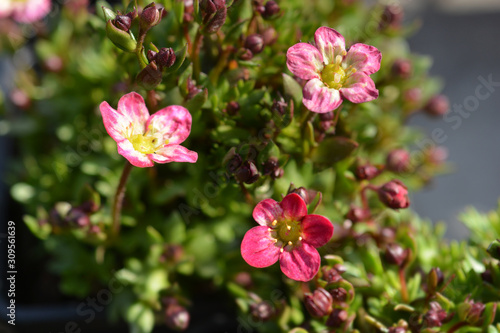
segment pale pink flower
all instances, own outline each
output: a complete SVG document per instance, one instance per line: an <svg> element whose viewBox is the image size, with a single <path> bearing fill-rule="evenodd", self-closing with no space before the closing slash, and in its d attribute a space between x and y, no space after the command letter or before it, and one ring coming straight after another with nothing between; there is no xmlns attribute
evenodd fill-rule
<svg viewBox="0 0 500 333"><path fill-rule="evenodd" d="M180 145L190 134L192 118L188 110L184 107L175 105L164 108L150 116L142 96L132 91L119 99L117 111L106 102L102 102L100 108L105 128L110 136L118 143L118 153L125 157L132 165L139 167L152 167L154 163L185 162L195 163L198 157L196 152L191 151Z"/></svg>
<svg viewBox="0 0 500 333"><path fill-rule="evenodd" d="M241 253L243 258L249 265L259 268L267 267L279 261L282 272L289 278L299 281L309 281L315 276L319 269L321 260L319 253L315 248L325 245L333 235L333 225L327 218L319 215L307 214L307 206L302 197L295 193L290 193L279 203L272 199L266 199L257 204L253 212L253 217L259 225L251 229L245 234L241 246Z"/></svg>
<svg viewBox="0 0 500 333"><path fill-rule="evenodd" d="M308 80L303 90L303 103L309 110L319 113L324 113L334 110L339 107L344 99L357 103L367 102L378 98L378 93L373 80L368 76L380 70L381 54L377 48L359 43L353 45L346 51L344 37L334 29L326 27L319 27L315 33L315 46L307 43L298 43L288 49L287 54L287 66L291 72L301 79Z"/></svg>
<svg viewBox="0 0 500 333"><path fill-rule="evenodd" d="M20 23L32 23L41 19L47 15L50 11L51 7L51 0L0 0L0 18L11 17L16 21Z"/></svg>

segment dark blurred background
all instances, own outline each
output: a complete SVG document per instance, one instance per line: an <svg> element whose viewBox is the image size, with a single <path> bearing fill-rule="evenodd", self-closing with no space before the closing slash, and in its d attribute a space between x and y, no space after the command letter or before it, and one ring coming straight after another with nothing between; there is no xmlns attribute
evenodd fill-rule
<svg viewBox="0 0 500 333"><path fill-rule="evenodd" d="M473 206L482 211L489 211L496 208L500 193L500 129L500 79L500 0L457 0L421 1L403 0L402 4L407 7L407 19L411 20L417 18L422 21L422 27L410 40L410 47L413 52L430 55L434 61L430 74L440 76L445 82L444 94L448 96L452 113L458 114L460 106L468 103L472 106L477 87L481 84L479 77L488 78L497 83L489 97L479 101L476 110L470 112L464 107L465 115L470 114L467 118L460 116L462 120L460 126L454 122L446 122L443 118L431 119L423 114L416 114L410 118L410 125L421 127L429 134L436 128L443 129L448 139L441 145L447 148L449 155L448 160L452 163L453 172L447 175L437 177L430 186L417 193L413 193L411 206L420 216L430 218L433 222L444 221L448 224L447 237L463 239L467 234L466 228L459 222L457 216L468 206ZM479 93L486 93L485 87Z"/></svg>

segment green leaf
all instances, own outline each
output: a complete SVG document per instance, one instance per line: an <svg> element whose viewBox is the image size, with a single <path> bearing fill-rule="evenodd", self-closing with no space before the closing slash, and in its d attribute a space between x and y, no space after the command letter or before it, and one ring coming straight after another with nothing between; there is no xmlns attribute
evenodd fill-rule
<svg viewBox="0 0 500 333"><path fill-rule="evenodd" d="M151 226L147 226L146 230L149 236L154 243L158 243L160 244L164 243L163 237L161 235L155 228Z"/></svg>
<svg viewBox="0 0 500 333"><path fill-rule="evenodd" d="M283 83L285 94L286 94L293 98L295 106L299 106L302 102L302 88L300 84L294 79L290 76L284 73L282 75L283 79Z"/></svg>
<svg viewBox="0 0 500 333"><path fill-rule="evenodd" d="M320 143L316 150L313 153L311 157L315 163L326 164L331 164L336 163L350 156L353 151L359 146L357 142L348 138L344 137L333 137L327 139Z"/></svg>
<svg viewBox="0 0 500 333"><path fill-rule="evenodd" d="M154 326L154 314L153 310L142 303L134 303L128 310L126 314L126 319L131 325L131 333L150 333Z"/></svg>
<svg viewBox="0 0 500 333"><path fill-rule="evenodd" d="M205 88L186 103L185 107L192 113L193 113L200 110L205 102L207 101L208 95L208 90Z"/></svg>

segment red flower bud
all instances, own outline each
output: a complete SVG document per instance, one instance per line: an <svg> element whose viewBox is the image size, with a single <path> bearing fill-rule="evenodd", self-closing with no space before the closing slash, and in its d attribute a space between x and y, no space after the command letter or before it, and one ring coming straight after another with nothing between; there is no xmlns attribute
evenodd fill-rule
<svg viewBox="0 0 500 333"><path fill-rule="evenodd" d="M449 110L449 101L447 97L439 94L432 97L427 103L424 108L424 109L427 113L428 114L434 116L442 116L448 112Z"/></svg>
<svg viewBox="0 0 500 333"><path fill-rule="evenodd" d="M258 34L252 34L247 37L245 41L244 47L252 52L253 55L260 53L263 50L264 46L264 41L262 36Z"/></svg>
<svg viewBox="0 0 500 333"><path fill-rule="evenodd" d="M439 303L435 302L430 302L430 310L423 316L425 326L428 327L441 327L443 323L443 321L447 318L447 314L445 310L442 309Z"/></svg>
<svg viewBox="0 0 500 333"><path fill-rule="evenodd" d="M237 114L240 109L240 106L238 102L234 101L229 101L226 107L226 113L229 115L233 116Z"/></svg>
<svg viewBox="0 0 500 333"><path fill-rule="evenodd" d="M410 77L412 73L412 65L410 61L406 59L397 59L393 64L392 69L391 69L393 74L398 77L404 79L406 79Z"/></svg>
<svg viewBox="0 0 500 333"><path fill-rule="evenodd" d="M251 184L257 181L259 177L259 173L257 168L253 162L251 161L245 161L241 167L235 172L235 176L238 181L248 184Z"/></svg>
<svg viewBox="0 0 500 333"><path fill-rule="evenodd" d="M347 311L340 309L334 309L329 317L326 322L326 325L331 327L338 328L342 326L347 320L348 319L348 315Z"/></svg>
<svg viewBox="0 0 500 333"><path fill-rule="evenodd" d="M396 265L400 267L404 264L409 255L409 251L408 249L404 249L399 245L395 243L391 243L393 244L388 244L386 249L385 256L386 261L390 264Z"/></svg>
<svg viewBox="0 0 500 333"><path fill-rule="evenodd" d="M145 89L150 90L154 89L157 85L161 83L162 79L162 72L158 68L154 61L149 63L146 67L139 72L136 79L138 84L145 88Z"/></svg>
<svg viewBox="0 0 500 333"><path fill-rule="evenodd" d="M262 12L261 13L262 17L266 19L271 19L278 15L280 11L280 7L279 6L276 2L271 0L272 1L267 1Z"/></svg>
<svg viewBox="0 0 500 333"><path fill-rule="evenodd" d="M371 214L370 210L355 206L351 206L350 209L345 217L354 223L366 220L366 219L370 218Z"/></svg>
<svg viewBox="0 0 500 333"><path fill-rule="evenodd" d="M407 208L410 203L408 196L408 192L406 187L403 183L398 180L392 180L380 187L377 192L379 197L380 201L390 208L395 209Z"/></svg>
<svg viewBox="0 0 500 333"><path fill-rule="evenodd" d="M187 310L182 306L175 302L168 305L165 311L165 322L167 326L171 329L181 331L185 330L189 326L190 316Z"/></svg>
<svg viewBox="0 0 500 333"><path fill-rule="evenodd" d="M403 149L395 149L388 154L386 161L386 165L387 169L395 173L403 173L409 171L410 167L410 154L407 150Z"/></svg>
<svg viewBox="0 0 500 333"><path fill-rule="evenodd" d="M305 306L309 313L314 317L319 318L328 315L332 310L332 304L333 300L331 294L323 288L317 288L313 294L306 294L304 300Z"/></svg>
<svg viewBox="0 0 500 333"><path fill-rule="evenodd" d="M159 64L160 69L167 68L171 67L175 62L176 58L175 54L172 48L161 48L157 54L156 55L156 59L158 66Z"/></svg>
<svg viewBox="0 0 500 333"><path fill-rule="evenodd" d="M201 12L202 18L203 27L202 28L204 32L209 33L214 33L218 31L226 21L227 9L225 4L225 0L200 0L199 4Z"/></svg>
<svg viewBox="0 0 500 333"><path fill-rule="evenodd" d="M275 310L273 306L270 302L266 301L263 301L258 303L252 304L250 306L250 312L252 316L255 320L263 321L267 321L272 318L275 313Z"/></svg>
<svg viewBox="0 0 500 333"><path fill-rule="evenodd" d="M365 164L357 167L355 173L357 179L360 180L369 180L374 178L380 174L383 170L383 167L379 168L373 165L369 164Z"/></svg>
<svg viewBox="0 0 500 333"><path fill-rule="evenodd" d="M143 31L147 31L151 28L159 23L164 15L164 9L162 8L158 9L153 1L152 3L145 7L144 9L139 16L139 21L140 27Z"/></svg>
<svg viewBox="0 0 500 333"><path fill-rule="evenodd" d="M130 28L132 21L132 20L129 16L123 15L117 15L113 23L116 27L124 31L128 32Z"/></svg>

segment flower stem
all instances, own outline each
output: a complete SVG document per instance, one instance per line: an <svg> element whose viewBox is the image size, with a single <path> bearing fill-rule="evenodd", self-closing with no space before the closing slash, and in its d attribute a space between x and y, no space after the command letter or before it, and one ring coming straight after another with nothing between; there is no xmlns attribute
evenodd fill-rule
<svg viewBox="0 0 500 333"><path fill-rule="evenodd" d="M201 45L201 44L203 37L200 30L198 30L195 36L195 38L192 47L192 51L193 73L193 77L196 82L199 83L199 79L201 70L201 66L199 56Z"/></svg>
<svg viewBox="0 0 500 333"><path fill-rule="evenodd" d="M120 219L122 207L126 186L127 181L129 176L132 169L132 165L127 161L122 172L119 183L116 190L112 211L112 235L116 237L119 233L121 224Z"/></svg>
<svg viewBox="0 0 500 333"><path fill-rule="evenodd" d="M210 80L214 85L216 84L218 80L220 75L227 65L227 61L230 55L233 50L231 46L229 46L220 54L219 59L216 65L209 75Z"/></svg>
<svg viewBox="0 0 500 333"><path fill-rule="evenodd" d="M138 39L136 48L135 53L139 62L141 69L144 69L148 64L144 58L142 53L143 45L147 32L140 29L139 34L139 39Z"/></svg>
<svg viewBox="0 0 500 333"><path fill-rule="evenodd" d="M452 326L447 332L448 333L452 333L456 331L460 328L468 324L467 323L467 322L462 321L460 322L459 322Z"/></svg>
<svg viewBox="0 0 500 333"><path fill-rule="evenodd" d="M405 276L405 272L404 267L400 267L399 270L399 276L401 288L401 293L402 301L407 304L409 303L409 297L406 282Z"/></svg>

